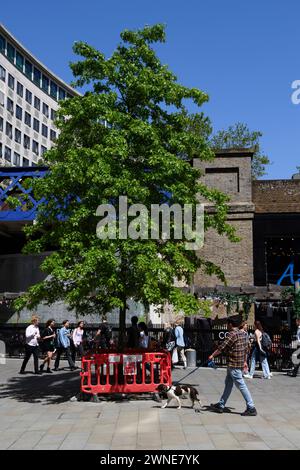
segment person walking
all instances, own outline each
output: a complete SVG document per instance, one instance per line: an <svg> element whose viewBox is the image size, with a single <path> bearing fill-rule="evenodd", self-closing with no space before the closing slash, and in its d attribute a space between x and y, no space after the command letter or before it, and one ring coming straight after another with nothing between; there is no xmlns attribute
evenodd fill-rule
<svg viewBox="0 0 300 470"><path fill-rule="evenodd" d="M184 369L188 368L187 367L187 361L184 350L185 346L184 333L184 331L182 327L182 322L177 322L174 330L175 336L176 345L178 357L179 358L181 359L184 365Z"/></svg>
<svg viewBox="0 0 300 470"><path fill-rule="evenodd" d="M63 327L58 330L57 335L57 340L58 346L57 353L54 366L54 370L57 371L59 366L60 358L63 353L65 353L70 367L71 371L75 370L77 368L74 363L71 356L70 347L70 338L71 336L69 328L69 322L70 321L66 320L62 323Z"/></svg>
<svg viewBox="0 0 300 470"><path fill-rule="evenodd" d="M127 347L130 348L138 348L139 344L140 334L138 326L138 317L136 316L132 316L131 319L131 327L128 328L127 333Z"/></svg>
<svg viewBox="0 0 300 470"><path fill-rule="evenodd" d="M42 337L41 348L45 356L43 363L40 366L40 371L43 372L45 364L47 364L46 374L47 373L52 373L50 366L51 360L55 351L54 341L55 337L55 334L54 329L55 323L54 319L49 319L46 323L45 330L42 332L41 339Z"/></svg>
<svg viewBox="0 0 300 470"><path fill-rule="evenodd" d="M138 324L139 332L139 347L143 349L148 349L150 344L150 340L147 325L144 323L146 322L141 322Z"/></svg>
<svg viewBox="0 0 300 470"><path fill-rule="evenodd" d="M39 323L39 318L37 315L33 315L31 320L31 324L26 328L25 335L25 342L26 340L25 349L25 356L19 373L24 375L26 366L32 354L33 355L34 361L34 366L35 374L41 374L38 367L39 342L40 338L40 333L38 325Z"/></svg>
<svg viewBox="0 0 300 470"><path fill-rule="evenodd" d="M74 330L72 334L73 346L74 346L72 354L72 359L75 365L76 357L76 353L78 352L80 356L81 359L84 354L83 347L84 323L83 320L77 323L77 327Z"/></svg>
<svg viewBox="0 0 300 470"><path fill-rule="evenodd" d="M292 358L295 357L296 360L299 360L298 364L294 364L294 365L293 369L289 372L288 371L288 375L292 377L296 377L297 376L300 365L300 358L298 352L299 349L300 351L300 318L298 318L296 319L297 331L297 347L298 349L293 353Z"/></svg>
<svg viewBox="0 0 300 470"><path fill-rule="evenodd" d="M170 353L173 350L176 344L175 339L175 334L174 329L170 323L168 322L164 324L163 339L163 345Z"/></svg>
<svg viewBox="0 0 300 470"><path fill-rule="evenodd" d="M249 374L243 376L248 379L252 379L254 374L257 361L261 363L263 374L263 379L271 379L272 375L269 366L267 358L267 347L264 343L264 337L266 334L268 339L270 337L265 333L260 321L255 321L254 323L255 327L254 340L253 350L252 350L250 370Z"/></svg>
<svg viewBox="0 0 300 470"><path fill-rule="evenodd" d="M227 356L227 373L225 381L225 387L222 395L218 403L209 405L214 412L223 413L227 402L232 391L233 385L237 387L241 393L246 403L246 410L240 415L245 416L256 416L257 412L251 395L244 381L242 372L246 358L248 346L248 342L245 333L238 328L240 321L230 318L227 320L229 333L227 337L222 344L218 346L218 349L211 354L208 359L212 360L223 352L226 352Z"/></svg>
<svg viewBox="0 0 300 470"><path fill-rule="evenodd" d="M95 341L99 348L104 349L109 349L112 336L112 332L110 327L106 319L103 319L102 323L100 325L95 337Z"/></svg>

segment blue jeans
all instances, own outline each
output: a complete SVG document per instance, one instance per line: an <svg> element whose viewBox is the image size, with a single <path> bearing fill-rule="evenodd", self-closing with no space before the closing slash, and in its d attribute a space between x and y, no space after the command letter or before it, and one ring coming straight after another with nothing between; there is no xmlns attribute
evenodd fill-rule
<svg viewBox="0 0 300 470"><path fill-rule="evenodd" d="M222 407L224 407L232 391L233 383L238 388L246 402L248 408L254 408L255 406L250 393L244 381L242 373L242 369L233 368L227 367L227 375L225 381L225 388L222 396L219 403Z"/></svg>
<svg viewBox="0 0 300 470"><path fill-rule="evenodd" d="M254 348L251 358L251 363L249 375L253 376L254 375L256 363L257 359L258 359L261 364L264 378L265 377L266 379L270 374L269 363L268 365L267 355L263 355L257 348Z"/></svg>

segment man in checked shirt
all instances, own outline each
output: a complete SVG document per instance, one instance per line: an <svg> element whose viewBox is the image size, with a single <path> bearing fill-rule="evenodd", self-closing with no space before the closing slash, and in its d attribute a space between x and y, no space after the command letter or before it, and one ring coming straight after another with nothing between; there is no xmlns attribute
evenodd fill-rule
<svg viewBox="0 0 300 470"><path fill-rule="evenodd" d="M232 318L227 319L229 333L228 336L218 348L208 359L211 360L216 356L224 352L226 353L228 362L227 369L227 373L225 381L225 388L221 398L218 403L209 405L214 412L223 413L227 401L232 391L233 385L234 383L239 390L246 402L247 408L241 415L244 416L256 416L257 412L250 393L244 381L243 374L243 368L246 360L248 347L248 341L247 336L243 330L239 330L238 328L240 321Z"/></svg>

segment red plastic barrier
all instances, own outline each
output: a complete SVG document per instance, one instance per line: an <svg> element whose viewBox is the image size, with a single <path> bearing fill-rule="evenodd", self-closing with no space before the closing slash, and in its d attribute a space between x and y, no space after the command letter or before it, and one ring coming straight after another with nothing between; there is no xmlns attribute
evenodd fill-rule
<svg viewBox="0 0 300 470"><path fill-rule="evenodd" d="M171 368L171 354L165 351L161 352L146 352L143 350L127 350L123 353L121 353L104 350L103 353L89 355L82 358L81 387L81 392L92 394L135 393L155 392L158 384L163 383L168 385L172 385Z"/></svg>

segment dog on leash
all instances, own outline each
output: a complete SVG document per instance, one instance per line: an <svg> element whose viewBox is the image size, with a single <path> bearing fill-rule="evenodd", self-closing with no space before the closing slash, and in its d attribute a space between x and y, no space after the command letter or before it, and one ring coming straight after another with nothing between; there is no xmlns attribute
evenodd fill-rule
<svg viewBox="0 0 300 470"><path fill-rule="evenodd" d="M169 386L165 384L160 384L157 388L158 393L163 394L167 396L167 402L161 407L165 409L174 398L177 401L178 405L177 409L181 409L181 402L179 397L188 396L192 403L191 409L194 407L195 402L198 402L200 407L202 407L201 401L198 397L199 393L198 393L197 389L192 386L188 385L183 385Z"/></svg>

